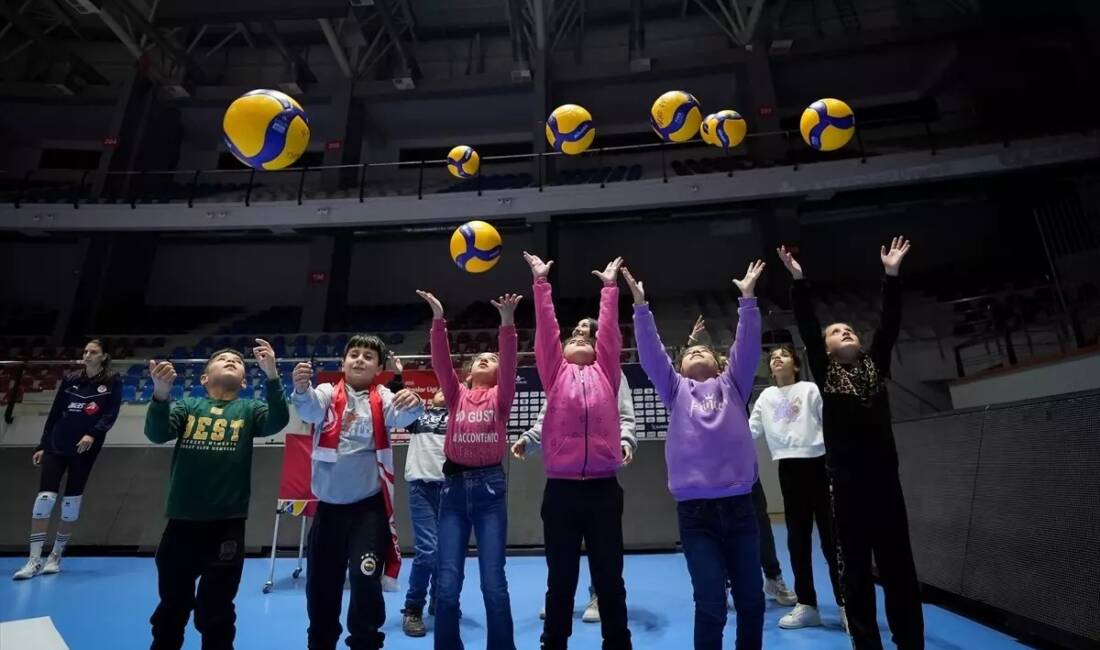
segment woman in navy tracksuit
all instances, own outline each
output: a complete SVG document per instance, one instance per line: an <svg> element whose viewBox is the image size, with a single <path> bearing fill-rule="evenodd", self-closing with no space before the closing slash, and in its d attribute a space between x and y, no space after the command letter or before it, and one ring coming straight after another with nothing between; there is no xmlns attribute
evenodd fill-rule
<svg viewBox="0 0 1100 650"><path fill-rule="evenodd" d="M45 426L41 440L33 455L33 463L41 467L40 490L33 505L29 558L25 566L14 574L14 580L29 579L41 573L59 573L61 554L69 540L72 525L78 518L84 488L105 437L117 418L121 400L121 383L117 374L109 372L110 357L106 354L100 341L94 340L84 346L83 357L84 369L67 377L59 386ZM44 566L41 556L53 507L58 499L62 477L68 473L61 509L61 520L51 552Z"/></svg>

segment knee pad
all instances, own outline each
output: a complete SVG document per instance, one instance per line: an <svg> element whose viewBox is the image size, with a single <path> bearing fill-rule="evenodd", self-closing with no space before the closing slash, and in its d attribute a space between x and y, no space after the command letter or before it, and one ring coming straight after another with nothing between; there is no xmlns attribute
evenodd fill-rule
<svg viewBox="0 0 1100 650"><path fill-rule="evenodd" d="M32 519L49 519L58 496L57 492L40 492L36 498L32 510Z"/></svg>
<svg viewBox="0 0 1100 650"><path fill-rule="evenodd" d="M61 520L65 522L75 522L78 518L82 499L82 495L76 496L67 496L62 498L61 515Z"/></svg>

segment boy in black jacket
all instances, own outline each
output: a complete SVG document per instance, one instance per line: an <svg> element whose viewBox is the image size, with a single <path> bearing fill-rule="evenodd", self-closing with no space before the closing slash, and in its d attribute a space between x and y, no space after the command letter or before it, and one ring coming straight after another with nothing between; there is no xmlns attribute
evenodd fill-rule
<svg viewBox="0 0 1100 650"><path fill-rule="evenodd" d="M864 352L852 327L845 323L832 323L822 330L813 309L810 289L803 277L802 268L785 246L777 252L794 279L791 292L794 312L815 382L821 390L827 467L833 487L839 564L849 629L855 650L879 650L883 647L876 621L876 607L871 558L873 553L883 583L887 618L898 650L918 650L924 647L924 630L921 600L909 537L906 509L899 478L897 453L892 431L890 406L885 380L889 376L892 349L899 333L901 306L899 268L911 245L900 235L879 252L884 268L882 318L868 352Z"/></svg>

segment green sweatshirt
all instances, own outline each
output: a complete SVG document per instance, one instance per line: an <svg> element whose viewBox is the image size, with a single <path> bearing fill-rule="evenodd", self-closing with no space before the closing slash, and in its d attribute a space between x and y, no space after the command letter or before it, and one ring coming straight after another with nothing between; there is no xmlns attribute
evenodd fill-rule
<svg viewBox="0 0 1100 650"><path fill-rule="evenodd" d="M151 402L146 416L145 435L151 442L160 443L176 440L169 481L166 511L167 518L204 521L247 517L249 507L253 438L275 435L289 423L289 411L279 379L267 381L266 401L248 399L216 400L208 398L186 398L173 403L156 401Z"/></svg>

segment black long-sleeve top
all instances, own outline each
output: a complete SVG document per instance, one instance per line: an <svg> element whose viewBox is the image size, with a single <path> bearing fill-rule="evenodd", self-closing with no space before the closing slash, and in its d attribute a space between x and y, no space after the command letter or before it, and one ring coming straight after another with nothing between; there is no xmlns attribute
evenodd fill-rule
<svg viewBox="0 0 1100 650"><path fill-rule="evenodd" d="M823 402L823 430L827 453L827 464L833 477L842 480L897 472L898 458L892 430L890 405L885 380L890 374L892 350L899 333L901 314L901 295L899 278L885 275L882 285L883 300L880 324L873 337L869 351L865 352L852 364L842 364L827 355L821 327L813 308L811 286L804 280L797 280L792 284L791 295L796 321L805 346L813 379L820 389Z"/></svg>
<svg viewBox="0 0 1100 650"><path fill-rule="evenodd" d="M102 445L107 433L115 423L120 409L122 386L117 374L90 378L83 372L66 377L59 386L45 425L39 445L36 449L67 456L76 455L76 445L85 434L91 435L95 440L91 451L97 451Z"/></svg>

